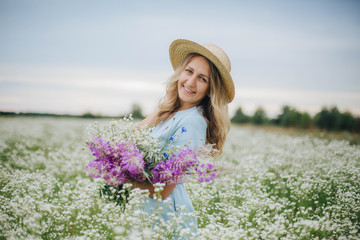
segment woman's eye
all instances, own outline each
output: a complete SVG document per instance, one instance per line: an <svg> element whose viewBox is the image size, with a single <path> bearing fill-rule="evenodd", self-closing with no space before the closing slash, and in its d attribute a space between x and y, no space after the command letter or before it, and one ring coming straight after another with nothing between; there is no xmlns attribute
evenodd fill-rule
<svg viewBox="0 0 360 240"><path fill-rule="evenodd" d="M207 81L208 80L202 77L200 78L201 80L202 81L206 83Z"/></svg>
<svg viewBox="0 0 360 240"><path fill-rule="evenodd" d="M184 70L189 73L191 73L193 72L189 69Z"/></svg>

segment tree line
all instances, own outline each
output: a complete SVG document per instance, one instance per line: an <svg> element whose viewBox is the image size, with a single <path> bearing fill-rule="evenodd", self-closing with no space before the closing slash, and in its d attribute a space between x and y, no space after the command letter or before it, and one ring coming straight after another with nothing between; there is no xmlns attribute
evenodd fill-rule
<svg viewBox="0 0 360 240"><path fill-rule="evenodd" d="M307 129L317 127L315 128L323 129L329 131L339 131L360 132L360 118L355 116L351 113L347 111L345 112L341 112L335 107L323 107L320 112L316 113L313 117L306 112L299 112L296 108L288 106L284 106L280 114L276 117L271 119L267 117L266 111L262 107L258 107L252 116L248 116L243 112L241 107L238 107L234 115L230 120L234 123L250 123L258 125L274 125L286 127L294 127L298 128Z"/></svg>
<svg viewBox="0 0 360 240"><path fill-rule="evenodd" d="M132 114L133 119L140 119L140 120L144 118L140 105L139 105L135 103L132 106L131 112L124 115L125 114L113 115L103 115L90 112L86 112L82 114L78 115L68 114L59 114L49 113L27 112L18 112L4 111L0 111L0 118L1 116L8 117L45 117L66 118L88 118L92 119L99 118L108 118L115 119L122 118L126 115Z"/></svg>
<svg viewBox="0 0 360 240"><path fill-rule="evenodd" d="M323 107L320 112L316 113L313 117L306 112L299 112L296 108L288 106L284 106L280 114L274 118L268 118L266 112L263 107L258 107L252 116L247 115L243 112L241 107L238 107L234 115L231 119L231 123L249 123L257 125L273 125L287 127L293 127L305 129L314 128L314 127L330 131L345 131L357 133L360 133L360 117L356 117L351 113L347 111L345 112L341 112L335 107L327 108L329 107ZM120 118L124 115L114 116L104 116L95 114L88 112L81 115L76 115L41 113L26 113L6 112L0 111L0 116L31 116L64 117L87 118ZM131 113L134 119L143 119L144 117L140 104L134 103L132 106Z"/></svg>

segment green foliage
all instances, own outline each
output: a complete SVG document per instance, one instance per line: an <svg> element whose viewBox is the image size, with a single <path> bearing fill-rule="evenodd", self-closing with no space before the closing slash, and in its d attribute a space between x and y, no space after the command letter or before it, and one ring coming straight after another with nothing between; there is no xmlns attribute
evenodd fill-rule
<svg viewBox="0 0 360 240"><path fill-rule="evenodd" d="M301 115L299 124L300 128L308 129L311 125L312 121L311 117L308 113L304 112L306 113L302 113Z"/></svg>
<svg viewBox="0 0 360 240"><path fill-rule="evenodd" d="M238 107L232 119L231 117L231 122L238 123L248 123L250 121L250 117L244 114L241 107Z"/></svg>
<svg viewBox="0 0 360 240"><path fill-rule="evenodd" d="M303 128L305 129L310 127L311 125L312 120L309 114L305 112L305 113L300 112L296 110L296 109L289 106L284 106L282 110L282 113L278 115L278 116L273 122L277 124L278 125L286 127L298 127Z"/></svg>
<svg viewBox="0 0 360 240"><path fill-rule="evenodd" d="M261 107L258 107L255 112L252 118L252 123L259 125L268 123L269 122L269 118L268 120L265 110Z"/></svg>
<svg viewBox="0 0 360 240"><path fill-rule="evenodd" d="M88 113L84 113L84 114L80 116L83 118L94 118L99 117L89 112L86 112Z"/></svg>
<svg viewBox="0 0 360 240"><path fill-rule="evenodd" d="M130 189L128 188L124 188L122 184L118 186L111 186L107 183L99 189L99 191L100 197L104 197L111 201L112 201L116 202L116 206L121 206L119 207L123 210L125 210L126 204L130 195Z"/></svg>
<svg viewBox="0 0 360 240"><path fill-rule="evenodd" d="M133 104L132 107L132 111L131 113L133 118L136 119L144 119L144 117L142 113L142 109L141 109L140 105L136 104Z"/></svg>
<svg viewBox="0 0 360 240"><path fill-rule="evenodd" d="M357 122L353 115L349 112L341 113L339 111L335 106L330 109L324 107L320 112L315 115L314 119L314 123L318 128L323 129L330 131L338 131L340 130L355 131Z"/></svg>
<svg viewBox="0 0 360 240"><path fill-rule="evenodd" d="M345 113L341 114L340 129L352 131L355 130L356 124L356 120L354 116L349 112L343 112Z"/></svg>
<svg viewBox="0 0 360 240"><path fill-rule="evenodd" d="M294 126L296 125L296 120L298 116L298 112L294 109L288 106L284 106L283 109L282 113L280 114L278 118L280 123L280 125L287 127Z"/></svg>
<svg viewBox="0 0 360 240"><path fill-rule="evenodd" d="M360 118L356 118L348 111L344 112L340 112L337 107L333 107L329 109L325 107L318 113L313 118L306 112L299 112L296 108L288 106L284 106L281 113L277 117L273 119L268 119L265 111L262 107L258 107L252 117L250 117L244 114L241 107L238 107L234 115L230 120L234 123L246 123L250 122L257 125L262 125L270 123L276 125L286 127L293 127L305 129L309 129L313 126L330 131L337 131L360 132Z"/></svg>

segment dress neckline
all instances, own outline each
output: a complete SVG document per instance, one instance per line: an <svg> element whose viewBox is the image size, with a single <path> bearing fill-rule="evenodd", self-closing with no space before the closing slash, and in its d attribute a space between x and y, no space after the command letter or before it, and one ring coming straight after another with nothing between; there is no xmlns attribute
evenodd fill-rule
<svg viewBox="0 0 360 240"><path fill-rule="evenodd" d="M196 109L198 112L202 112L203 107L199 105L200 106L194 106L190 108L182 110L175 112L174 116L179 113L181 113L192 110Z"/></svg>

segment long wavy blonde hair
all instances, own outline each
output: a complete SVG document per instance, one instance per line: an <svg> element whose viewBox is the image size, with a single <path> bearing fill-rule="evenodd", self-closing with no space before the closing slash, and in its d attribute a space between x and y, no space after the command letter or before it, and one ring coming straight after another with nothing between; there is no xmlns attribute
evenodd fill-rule
<svg viewBox="0 0 360 240"><path fill-rule="evenodd" d="M221 81L221 77L216 67L212 62L205 58L210 66L210 78L209 95L205 96L201 103L199 105L203 106L204 112L204 117L207 123L206 143L215 144L215 148L220 151L215 155L217 156L221 154L227 134L230 128L230 121L228 113L228 107L227 105L228 101L226 93ZM180 67L177 68L166 84L166 96L160 100L157 114L155 120L155 125L157 125L161 122L169 119L180 109L181 105L180 99L178 93L178 81L180 75L192 58L203 55L192 53L185 57Z"/></svg>

